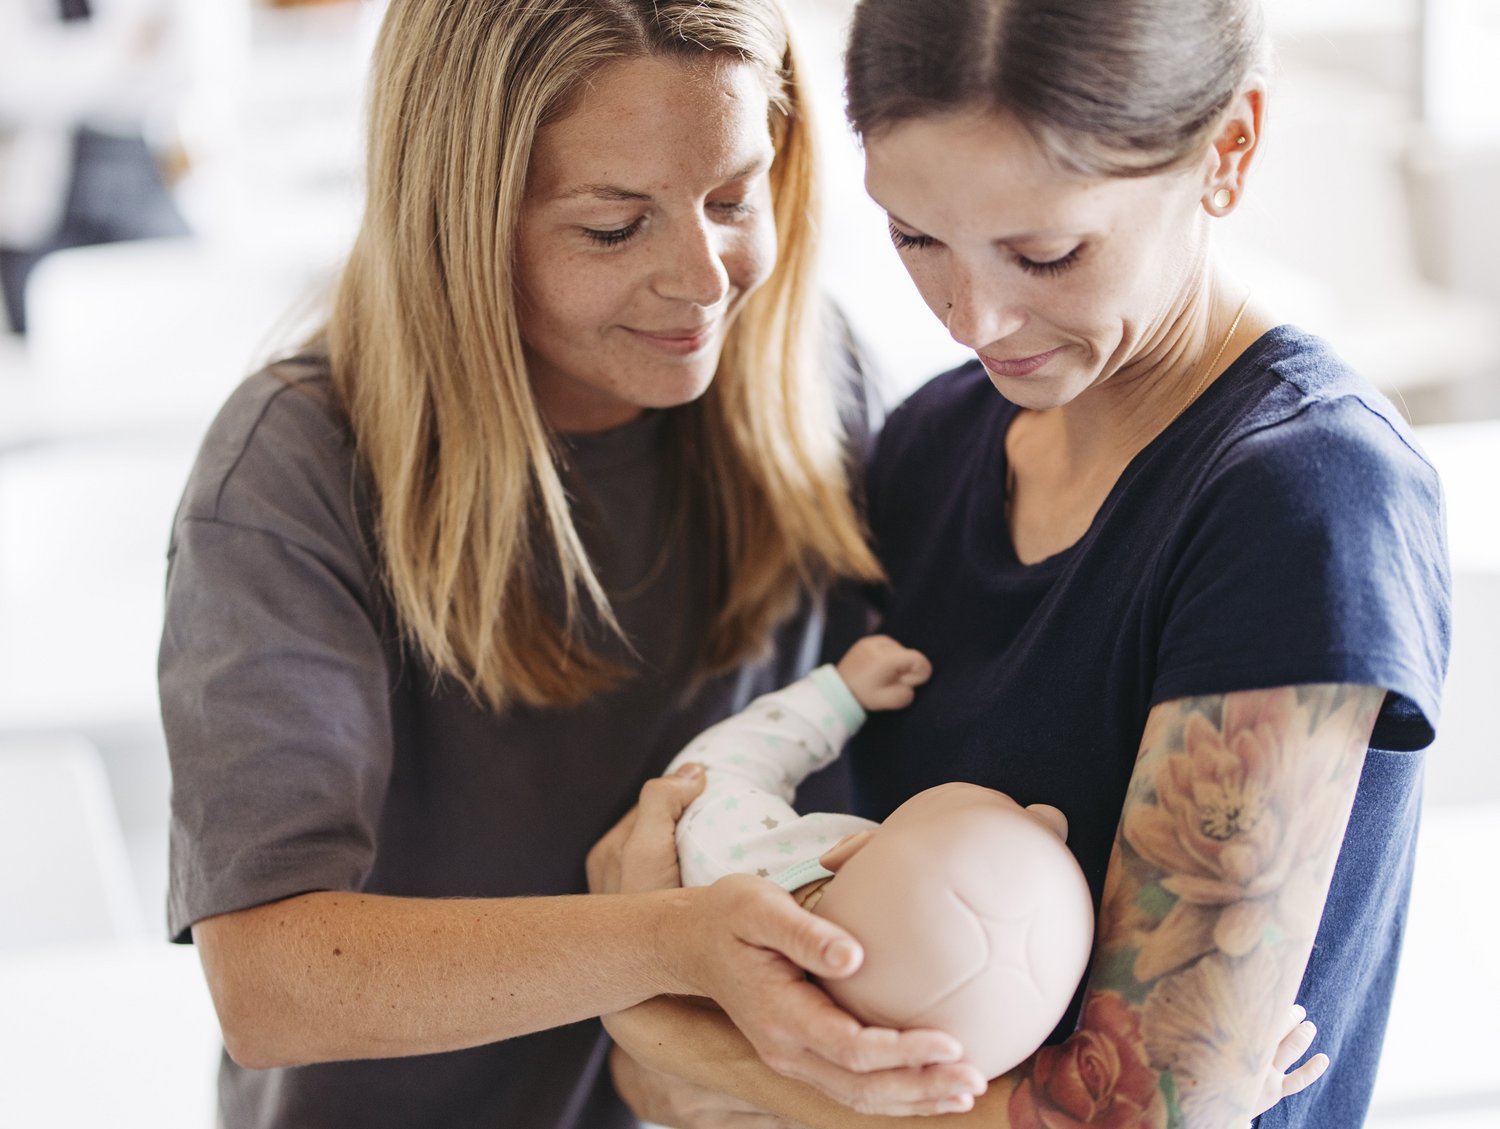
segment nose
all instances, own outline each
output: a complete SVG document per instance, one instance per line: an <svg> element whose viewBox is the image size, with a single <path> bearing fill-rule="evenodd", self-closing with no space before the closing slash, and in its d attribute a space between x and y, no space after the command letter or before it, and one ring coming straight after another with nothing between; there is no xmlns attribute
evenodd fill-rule
<svg viewBox="0 0 1500 1129"><path fill-rule="evenodd" d="M1025 308L1012 288L1000 277L998 268L989 270L957 264L949 273L944 304L951 302L951 309L938 308L951 337L961 345L977 351L1004 339L1022 327L1026 320Z"/></svg>
<svg viewBox="0 0 1500 1129"><path fill-rule="evenodd" d="M663 258L656 273L654 288L662 297L689 302L702 307L711 307L722 302L730 290L730 276L725 260L729 250L724 244L725 235L714 230L713 226L701 221L684 225L664 243Z"/></svg>

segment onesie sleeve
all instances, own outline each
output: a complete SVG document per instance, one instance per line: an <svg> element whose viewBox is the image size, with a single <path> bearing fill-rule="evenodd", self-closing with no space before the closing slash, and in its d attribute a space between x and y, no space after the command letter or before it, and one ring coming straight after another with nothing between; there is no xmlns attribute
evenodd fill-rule
<svg viewBox="0 0 1500 1129"><path fill-rule="evenodd" d="M335 423L314 403L300 402L296 387L270 391L248 386L234 397L206 441L176 520L169 556L165 621L159 659L161 705L173 775L168 916L172 939L186 942L191 924L208 917L314 890L358 888L369 873L391 764L390 677L372 595L372 569L352 511L351 467Z"/></svg>
<svg viewBox="0 0 1500 1129"><path fill-rule="evenodd" d="M797 787L810 774L831 764L864 720L864 711L832 666L823 666L788 687L756 699L745 709L699 735L668 765L668 774L687 761L701 764L708 774L704 790L677 823L676 840L684 885L705 885L728 873L749 873L774 879L789 867L814 860L843 836L873 825L854 816L814 812L800 816L791 806Z"/></svg>
<svg viewBox="0 0 1500 1129"><path fill-rule="evenodd" d="M1180 536L1166 567L1164 621L1151 702L1285 685L1340 682L1377 686L1388 692L1372 737L1372 746L1395 751L1422 749L1433 740L1449 641L1449 582L1440 487L1434 470L1391 423L1351 396L1311 403L1295 418L1244 436L1212 468L1179 526Z"/></svg>

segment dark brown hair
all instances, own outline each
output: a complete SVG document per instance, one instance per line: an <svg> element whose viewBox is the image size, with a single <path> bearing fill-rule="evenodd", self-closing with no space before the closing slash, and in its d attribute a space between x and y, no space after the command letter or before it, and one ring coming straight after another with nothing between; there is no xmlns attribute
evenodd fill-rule
<svg viewBox="0 0 1500 1129"><path fill-rule="evenodd" d="M846 62L848 119L862 138L914 117L974 109L1010 114L1029 130L1062 167L1090 176L1141 176L1169 169L1191 159L1247 80L1265 65L1268 49L1258 0L862 0L854 16Z"/></svg>

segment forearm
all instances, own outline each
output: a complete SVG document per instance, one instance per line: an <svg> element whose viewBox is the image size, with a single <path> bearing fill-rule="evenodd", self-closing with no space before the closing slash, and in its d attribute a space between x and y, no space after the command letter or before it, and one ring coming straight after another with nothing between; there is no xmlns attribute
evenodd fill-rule
<svg viewBox="0 0 1500 1129"><path fill-rule="evenodd" d="M478 900L407 899L332 892L314 893L202 921L193 930L230 1054L243 1065L257 1067L433 1053L480 1045L626 1008L660 992L692 992L664 954L676 920L689 911L691 891L664 891L651 894Z"/></svg>
<svg viewBox="0 0 1500 1129"><path fill-rule="evenodd" d="M1004 1101L1016 1082L1011 1075L994 1080L968 1113L943 1115L938 1124L929 1116L896 1117L862 1113L830 1098L812 1086L776 1073L763 1063L749 1043L722 1011L694 1000L654 998L624 1012L605 1016L605 1025L619 1046L645 1067L733 1097L809 1129L933 1129L936 1123L947 1129L1010 1129Z"/></svg>
<svg viewBox="0 0 1500 1129"><path fill-rule="evenodd" d="M1152 1129L1231 1129L1249 1122L1310 951L1381 694L1368 688L1313 685L1166 703L1152 710L1105 886L1098 936L1078 1030L1059 1046L1044 1047L1009 1075L994 1081L971 1113L943 1125L1005 1128L1013 1123L1124 1124ZM864 1118L766 1070L722 1017L654 999L606 1022L622 1046L651 1067L742 1097L813 1129L878 1129L901 1123Z"/></svg>

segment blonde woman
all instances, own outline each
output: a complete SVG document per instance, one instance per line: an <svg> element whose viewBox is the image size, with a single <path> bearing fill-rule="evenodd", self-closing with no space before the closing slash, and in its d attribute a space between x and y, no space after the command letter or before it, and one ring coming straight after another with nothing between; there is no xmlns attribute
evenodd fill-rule
<svg viewBox="0 0 1500 1129"><path fill-rule="evenodd" d="M169 929L197 945L225 1035L220 1114L227 1129L281 1126L605 1127L635 1123L610 1086L598 1017L663 992L713 997L781 1068L806 1076L865 1077L897 1111L929 1109L976 1084L947 1036L860 1028L801 977L851 972L858 946L768 884L747 878L693 891L581 897L586 853L691 734L805 670L817 653L823 615L816 595L832 581L876 576L852 503L839 388L812 289L814 172L807 117L782 12L773 0L392 0L375 53L367 212L322 334L300 355L249 379L207 436L173 530L161 668L162 704L174 773ZM668 1087L664 1097L700 1119L756 1116L744 1105Z"/></svg>

